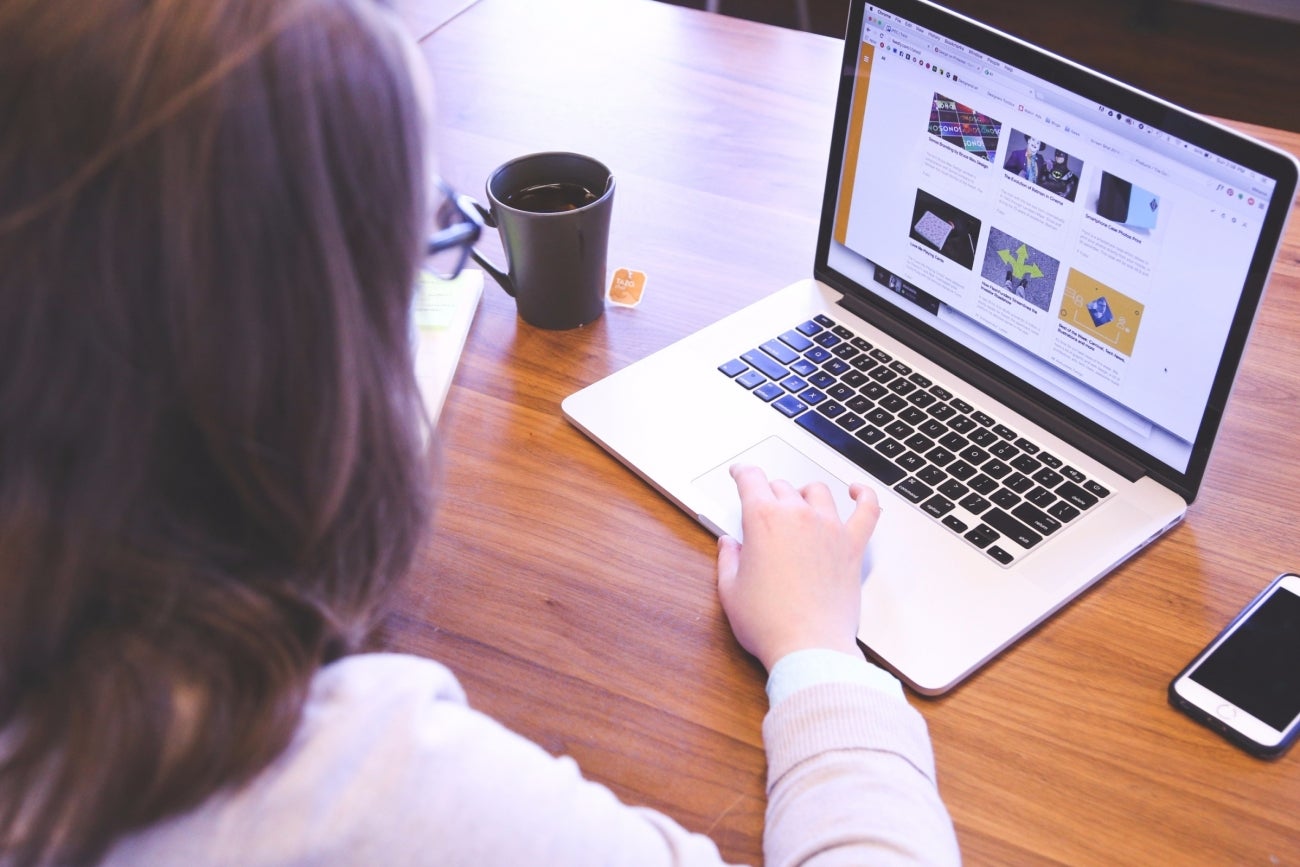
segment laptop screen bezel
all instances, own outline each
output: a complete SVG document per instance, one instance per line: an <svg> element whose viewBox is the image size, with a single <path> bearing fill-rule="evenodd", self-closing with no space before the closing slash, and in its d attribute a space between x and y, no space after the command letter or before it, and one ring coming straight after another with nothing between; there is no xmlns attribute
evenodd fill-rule
<svg viewBox="0 0 1300 867"><path fill-rule="evenodd" d="M874 315L904 325L893 333L906 342L910 333L939 346L961 363L1005 380L1011 374L909 312L884 301L829 264L866 8L869 4L1069 90L1088 100L1112 107L1128 116L1276 180L1276 189L1265 215L1260 234L1185 470L1161 461L1029 383L1016 377L1015 388L997 396L1017 410L1031 415L1065 440L1085 448L1100 442L1191 502L1199 489L1296 192L1297 172L1295 159L1168 102L968 18L921 0L853 0L849 13L815 264L815 278L868 306Z"/></svg>

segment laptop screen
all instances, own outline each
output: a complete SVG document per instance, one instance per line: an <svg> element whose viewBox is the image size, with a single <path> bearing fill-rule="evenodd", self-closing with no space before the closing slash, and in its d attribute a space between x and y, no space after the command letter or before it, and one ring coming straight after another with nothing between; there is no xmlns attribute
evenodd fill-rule
<svg viewBox="0 0 1300 867"><path fill-rule="evenodd" d="M818 276L950 349L953 355L1011 385L1014 391L1136 459L1189 498L1194 497L1295 189L1295 161L1211 123L920 0L884 0L853 5L818 254Z"/></svg>

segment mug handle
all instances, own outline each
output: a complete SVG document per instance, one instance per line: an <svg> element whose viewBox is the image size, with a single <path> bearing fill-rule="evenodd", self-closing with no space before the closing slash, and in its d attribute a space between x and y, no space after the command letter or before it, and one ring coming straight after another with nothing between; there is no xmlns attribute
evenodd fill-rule
<svg viewBox="0 0 1300 867"><path fill-rule="evenodd" d="M508 295L515 298L516 292L508 275L488 261L475 249L471 247L470 254L473 259L481 268L495 279ZM484 225L493 229L498 229L498 224L490 210L474 199L473 204L483 220Z"/></svg>

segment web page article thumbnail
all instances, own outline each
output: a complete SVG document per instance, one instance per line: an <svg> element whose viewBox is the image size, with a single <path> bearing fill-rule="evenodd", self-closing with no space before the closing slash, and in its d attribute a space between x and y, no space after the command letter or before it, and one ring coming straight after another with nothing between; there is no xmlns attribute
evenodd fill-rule
<svg viewBox="0 0 1300 867"><path fill-rule="evenodd" d="M933 95L929 126L929 133L963 150L989 162L996 162L998 140L1001 133L1002 123L967 106L936 92Z"/></svg>
<svg viewBox="0 0 1300 867"><path fill-rule="evenodd" d="M989 236L981 269L981 275L992 284L1046 312L1050 309L1060 265L1058 260L994 227L990 227Z"/></svg>
<svg viewBox="0 0 1300 867"><path fill-rule="evenodd" d="M973 268L976 245L982 225L978 219L933 195L918 189L910 225L909 237L927 249L934 250L951 260L968 269Z"/></svg>
<svg viewBox="0 0 1300 867"><path fill-rule="evenodd" d="M1071 267L1067 273L1065 290L1060 309L1060 320L1126 357L1132 355L1144 309L1143 304Z"/></svg>
<svg viewBox="0 0 1300 867"><path fill-rule="evenodd" d="M1156 227L1160 199L1157 195L1109 172L1102 171L1094 210L1098 216L1132 230L1148 232Z"/></svg>
<svg viewBox="0 0 1300 867"><path fill-rule="evenodd" d="M1048 143L1014 128L1008 138L1008 154L1003 166L1005 171L1071 202L1075 201L1083 168L1083 162L1060 147Z"/></svg>

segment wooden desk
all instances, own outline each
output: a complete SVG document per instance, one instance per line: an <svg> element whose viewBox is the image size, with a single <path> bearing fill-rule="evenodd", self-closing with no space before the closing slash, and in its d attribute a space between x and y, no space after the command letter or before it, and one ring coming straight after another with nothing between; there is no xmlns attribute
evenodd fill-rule
<svg viewBox="0 0 1300 867"><path fill-rule="evenodd" d="M580 332L549 333L521 324L504 292L488 286L442 421L442 498L432 538L381 637L384 646L442 659L462 678L473 704L555 753L568 754L628 802L655 807L717 840L726 858L760 863L765 765L759 734L765 703L762 670L733 642L715 595L714 538L563 421L558 404L570 392L810 272L839 65L839 41L641 0L482 0L423 42L439 88L438 147L445 177L476 195L494 165L537 149L574 149L604 158L619 177L609 265L647 271L648 296L637 310L614 309ZM1274 764L1251 759L1166 706L1168 678L1278 571L1300 566L1293 527L1300 508L1300 474L1295 445L1300 374L1292 349L1300 320L1300 223L1292 226L1202 493L1181 528L1111 576L945 698L911 700L929 720L945 796L969 864L1294 863L1300 858L1300 750ZM1250 130L1297 152L1300 135ZM482 249L501 261L494 237Z"/></svg>

